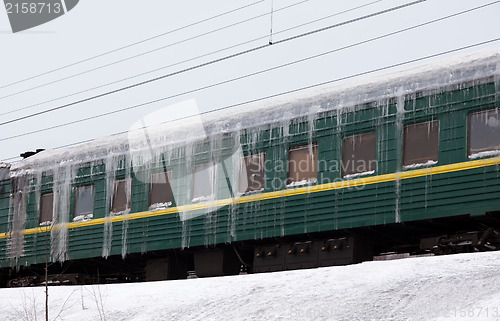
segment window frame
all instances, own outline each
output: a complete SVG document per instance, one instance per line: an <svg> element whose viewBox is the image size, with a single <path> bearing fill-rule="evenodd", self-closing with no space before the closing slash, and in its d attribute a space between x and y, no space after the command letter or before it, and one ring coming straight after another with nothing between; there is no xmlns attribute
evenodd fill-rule
<svg viewBox="0 0 500 321"><path fill-rule="evenodd" d="M288 150L286 186L289 187L314 184L318 182L318 172L319 162L318 158L319 152L319 146L318 142L311 142L313 143L302 144L298 144L290 146ZM308 159L311 155L309 152L310 146L312 146L313 152L312 156L313 162L313 170L315 173L314 177L304 178L306 179L300 179L300 175L295 181L295 176L299 175L292 175L297 173L301 174L306 172L300 171L300 164L299 167L299 172L291 173L291 165L290 167L292 153L297 151L304 150L308 150ZM313 171L306 171L309 172ZM293 169L296 170L296 168Z"/></svg>
<svg viewBox="0 0 500 321"><path fill-rule="evenodd" d="M471 116L475 114L494 112L497 116L497 121L500 121L500 107L495 108L491 108L479 110L472 111L467 114L467 144L466 151L468 159L473 159L486 157L491 156L497 156L500 152L495 152L500 150L500 141L499 145L492 149L486 149L474 152L471 152L471 148L472 144L471 141L472 127Z"/></svg>
<svg viewBox="0 0 500 321"><path fill-rule="evenodd" d="M266 151L244 155L241 161L238 177L238 192L244 194L249 193L253 193L262 191L265 189L266 181ZM259 157L259 164L262 163L262 168L259 168L259 173L262 178L259 182L261 184L260 187L252 187L249 181L248 164L246 160L253 157ZM246 191L242 191L242 185L241 187L243 176L243 169L245 169L247 185Z"/></svg>
<svg viewBox="0 0 500 321"><path fill-rule="evenodd" d="M347 178L361 176L365 176L374 174L377 170L377 130L372 130L344 136L342 139L341 156L341 178ZM358 137L366 136L367 135L373 135L373 159L368 160L368 170L359 171L355 170L360 166L358 166L352 171L346 171L350 166L343 165L346 163L345 155L346 157L346 146L349 146L346 142L347 139L355 139ZM355 157L354 151L355 150L351 151L351 155ZM352 156L347 161L354 161ZM375 164L373 169L371 166L373 161ZM367 161L362 159L358 159L361 161Z"/></svg>
<svg viewBox="0 0 500 321"><path fill-rule="evenodd" d="M439 161L440 145L440 141L441 123L439 119L430 119L426 120L405 124L403 127L402 140L402 156L401 161L403 169L409 169L421 167L426 166L431 166L437 164ZM427 123L437 123L437 131L435 149L435 153L432 153L428 156L417 158L406 159L407 133L407 128L420 126ZM424 145L429 146L429 143ZM436 155L435 159L432 157ZM431 147L434 148L434 146Z"/></svg>
<svg viewBox="0 0 500 321"><path fill-rule="evenodd" d="M121 183L128 184L131 192L132 193L132 183L130 178L124 178L120 179L115 179L113 183L113 192L111 195L109 212L115 215L119 214L123 214L131 210L131 197L128 201L127 198L126 189L126 185L124 186L125 200L125 209L123 210L114 211L115 194L117 194L117 189L116 185Z"/></svg>
<svg viewBox="0 0 500 321"><path fill-rule="evenodd" d="M151 180L149 185L148 206L150 209L153 205L158 204L162 204L166 203L170 205L173 204L174 199L174 195L172 185L171 183L173 179L173 170L168 170L164 171L160 171L152 173L151 174ZM152 202L153 198L154 188L154 186L160 185L164 185L162 184L168 185L168 188L170 192L170 193L166 195L169 195L171 199L164 202ZM167 182L163 183L155 183L153 177L154 175L158 175L161 174L166 175Z"/></svg>
<svg viewBox="0 0 500 321"><path fill-rule="evenodd" d="M88 184L84 185L79 185L74 187L73 196L74 194L73 207L73 219L79 216L83 216L86 217L90 214L94 215L95 211L95 200L96 188L95 184ZM77 215L77 207L78 197L77 190L81 188L90 188L88 187L92 188L92 212L88 213L82 213Z"/></svg>
<svg viewBox="0 0 500 321"><path fill-rule="evenodd" d="M197 202L207 200L213 198L216 192L214 188L214 184L217 176L217 169L216 171L217 165L212 162L207 162L205 163L200 163L193 166L192 169L191 195L191 202ZM195 193L196 174L206 169L210 169L209 181L210 191L211 193L208 195L202 195L196 196ZM195 170L198 168L204 168L201 170Z"/></svg>
<svg viewBox="0 0 500 321"><path fill-rule="evenodd" d="M39 224L42 224L48 222L52 223L54 218L53 216L54 212L54 195L53 191L49 191L51 192L47 192L41 193L40 197L39 212ZM43 218L44 200L44 196L46 196L47 195L51 195L50 210L50 219L41 219Z"/></svg>

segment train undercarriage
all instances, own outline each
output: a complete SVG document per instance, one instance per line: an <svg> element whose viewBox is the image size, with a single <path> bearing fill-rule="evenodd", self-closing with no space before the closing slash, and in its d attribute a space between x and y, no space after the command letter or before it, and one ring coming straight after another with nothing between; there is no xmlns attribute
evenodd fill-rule
<svg viewBox="0 0 500 321"><path fill-rule="evenodd" d="M380 260L425 255L439 255L496 250L500 250L500 212L490 212L483 216L461 216L351 229L268 239L239 242L208 247L158 251L141 254L129 254L124 259L120 256L113 256L106 258L93 258L55 263L0 269L0 286L9 287L52 285L76 285L152 281L268 272L353 264L375 259Z"/></svg>

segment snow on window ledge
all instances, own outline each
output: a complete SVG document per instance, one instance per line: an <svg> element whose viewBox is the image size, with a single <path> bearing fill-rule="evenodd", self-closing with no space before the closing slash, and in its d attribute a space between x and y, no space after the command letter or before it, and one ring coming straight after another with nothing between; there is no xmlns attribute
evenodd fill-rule
<svg viewBox="0 0 500 321"><path fill-rule="evenodd" d="M164 210L171 206L172 204L172 202L166 202L162 203L156 203L149 206L148 210L151 211L157 211Z"/></svg>
<svg viewBox="0 0 500 321"><path fill-rule="evenodd" d="M52 221L44 221L46 222L42 222L38 225L41 226L48 226L52 224Z"/></svg>
<svg viewBox="0 0 500 321"><path fill-rule="evenodd" d="M417 163L408 165L404 165L403 168L404 169L414 169L422 167L425 167L437 164L438 162L439 161L431 160L426 161L428 162L422 163Z"/></svg>
<svg viewBox="0 0 500 321"><path fill-rule="evenodd" d="M246 195L249 195L262 192L264 191L264 188L261 188L259 189L248 191L244 193L237 193L241 195L238 196Z"/></svg>
<svg viewBox="0 0 500 321"><path fill-rule="evenodd" d="M288 189L290 187L295 187L305 185L309 185L313 184L317 182L317 179L315 178L311 179L306 179L299 181L292 182L286 185Z"/></svg>
<svg viewBox="0 0 500 321"><path fill-rule="evenodd" d="M93 213L88 213L90 214L79 215L73 218L73 222L85 222L93 219Z"/></svg>
<svg viewBox="0 0 500 321"><path fill-rule="evenodd" d="M344 179L347 179L359 177L374 174L375 172L375 170L371 170L371 171L362 172L358 173L348 174L343 176Z"/></svg>
<svg viewBox="0 0 500 321"><path fill-rule="evenodd" d="M111 217L112 216L116 216L125 215L130 213L130 209L126 209L126 210L118 212L111 212L109 213Z"/></svg>
<svg viewBox="0 0 500 321"><path fill-rule="evenodd" d="M210 196L200 196L192 199L191 202L194 203L206 201L212 200L213 199L213 195L208 195Z"/></svg>
<svg viewBox="0 0 500 321"><path fill-rule="evenodd" d="M468 156L469 159L475 159L490 156L495 156L500 155L500 150L492 150L488 151L485 151L474 153Z"/></svg>

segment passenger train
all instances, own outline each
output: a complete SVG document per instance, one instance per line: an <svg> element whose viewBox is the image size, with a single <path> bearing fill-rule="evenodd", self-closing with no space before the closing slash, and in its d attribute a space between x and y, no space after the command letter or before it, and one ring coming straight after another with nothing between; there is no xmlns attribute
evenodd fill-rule
<svg viewBox="0 0 500 321"><path fill-rule="evenodd" d="M495 250L500 248L500 54L490 49L477 53L383 75L360 78L282 97L200 115L93 141L76 147L39 151L15 164L0 164L0 277L3 286L40 285L46 266L51 284L157 280L237 274L241 272L254 273L357 263L393 253L424 254L432 255L458 252Z"/></svg>

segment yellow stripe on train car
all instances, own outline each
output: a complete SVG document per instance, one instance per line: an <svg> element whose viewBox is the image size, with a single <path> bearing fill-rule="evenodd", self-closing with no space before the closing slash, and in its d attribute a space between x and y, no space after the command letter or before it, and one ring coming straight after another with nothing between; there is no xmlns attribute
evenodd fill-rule
<svg viewBox="0 0 500 321"><path fill-rule="evenodd" d="M400 172L341 181L277 191L248 195L233 199L232 198L212 201L196 204L185 205L166 209L153 212L149 211L99 218L83 222L74 222L63 224L55 224L52 227L48 226L39 227L23 230L24 235L48 232L54 229L59 229L65 226L70 229L88 226L101 225L107 222L116 222L146 218L170 214L181 213L204 209L251 202L319 192L325 191L342 189L407 179L442 174L479 168L496 165L500 164L500 157L483 159L426 168L411 170ZM12 232L0 233L0 239L10 237Z"/></svg>

